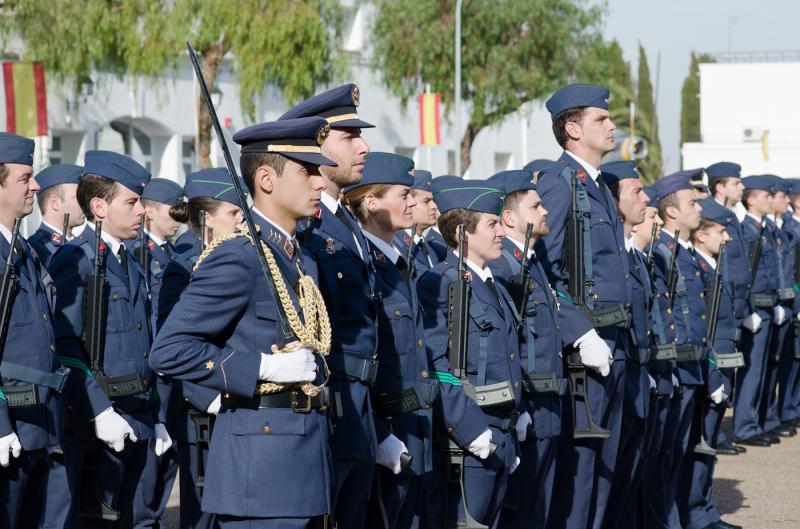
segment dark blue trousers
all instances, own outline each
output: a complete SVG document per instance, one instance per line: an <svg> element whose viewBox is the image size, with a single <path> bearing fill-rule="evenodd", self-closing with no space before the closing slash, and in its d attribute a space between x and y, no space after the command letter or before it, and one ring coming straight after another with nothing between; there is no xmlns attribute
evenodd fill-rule
<svg viewBox="0 0 800 529"><path fill-rule="evenodd" d="M333 502L334 508L334 518L338 529L361 529L366 518L375 467L374 461L349 460L333 459L335 485Z"/></svg>
<svg viewBox="0 0 800 529"><path fill-rule="evenodd" d="M423 489L421 476L407 476L395 475L389 469L377 465L374 480L374 486L366 527L372 527L390 529L418 529L421 525L422 514L424 506L423 501Z"/></svg>
<svg viewBox="0 0 800 529"><path fill-rule="evenodd" d="M778 404L778 391L779 371L781 367L790 369L791 359L787 362L783 359L784 351L784 344L789 336L788 331L793 327L789 321L780 326L773 325L773 333L770 341L769 352L764 388L761 401L760 414L761 428L763 432L768 432L778 427L780 423Z"/></svg>
<svg viewBox="0 0 800 529"><path fill-rule="evenodd" d="M53 447L49 452L49 463L46 482L46 495L43 507L44 510L41 529L61 529L65 527L69 512L71 501L70 485L64 460L63 450L59 447Z"/></svg>
<svg viewBox="0 0 800 529"><path fill-rule="evenodd" d="M771 328L770 314L759 309L758 314L764 319L758 332L754 334L744 329L742 341L742 351L746 365L737 370L734 394L734 406L733 431L735 439L746 439L762 433L759 411L767 370L767 360Z"/></svg>
<svg viewBox="0 0 800 529"><path fill-rule="evenodd" d="M214 526L215 514L201 511L201 504L203 488L195 485L198 470L197 465L197 444L185 442L178 442L178 462L181 473L181 478L179 483L180 505L180 529L212 529ZM203 460L207 460L208 450L203 450Z"/></svg>
<svg viewBox="0 0 800 529"><path fill-rule="evenodd" d="M36 528L40 523L48 469L48 456L46 448L27 452L23 450L18 458L11 457L9 467L0 469L0 527L12 529L21 529Z"/></svg>
<svg viewBox="0 0 800 529"><path fill-rule="evenodd" d="M174 446L161 456L156 456L153 447L155 440L150 440L151 446L147 453L146 462L135 495L133 507L133 529L160 528L160 520L166 508L178 471L178 457L177 450Z"/></svg>
<svg viewBox="0 0 800 529"><path fill-rule="evenodd" d="M520 465L509 478L508 488L504 502L499 524L499 529L544 529L547 525L555 478L557 438L536 439L532 434L526 441L520 444Z"/></svg>
<svg viewBox="0 0 800 529"><path fill-rule="evenodd" d="M220 529L325 529L324 518L320 516L312 518L242 518L231 516L221 516L217 516L217 522Z"/></svg>
<svg viewBox="0 0 800 529"><path fill-rule="evenodd" d="M691 456L694 445L689 443L693 432L698 430L693 427L695 408L694 402L696 386L682 386L682 391L680 395L680 405L675 442L673 449L675 455L672 461L672 465L668 477L668 504L670 508L669 523L671 527L680 527L678 504L683 501L683 495L688 493L688 484L681 479L686 475L683 471L684 462Z"/></svg>

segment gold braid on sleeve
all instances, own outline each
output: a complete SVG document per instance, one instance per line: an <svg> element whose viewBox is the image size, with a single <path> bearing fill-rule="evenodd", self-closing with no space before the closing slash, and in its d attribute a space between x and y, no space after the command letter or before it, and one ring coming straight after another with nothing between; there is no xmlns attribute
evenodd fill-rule
<svg viewBox="0 0 800 529"><path fill-rule="evenodd" d="M289 325L297 340L286 345L282 350L273 345L271 349L273 353L289 352L304 347L308 347L320 355L323 361L330 351L331 343L331 328L326 306L322 294L312 278L300 272L297 291L298 300L303 316L302 320L290 296L283 276L269 247L261 240L261 246L267 261L270 273L275 285L281 307L286 315ZM255 392L261 394L275 393L289 389L298 385L307 396L316 396L325 384L317 386L310 382L291 384L284 384L265 381L260 381ZM194 267L195 271L213 250L226 241L245 236L253 242L245 223L236 226L235 232L219 235L203 251Z"/></svg>

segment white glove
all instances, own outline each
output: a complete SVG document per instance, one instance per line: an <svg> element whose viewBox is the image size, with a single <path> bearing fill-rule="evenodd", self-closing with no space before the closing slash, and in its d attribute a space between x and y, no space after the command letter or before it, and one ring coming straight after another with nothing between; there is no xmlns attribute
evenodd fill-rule
<svg viewBox="0 0 800 529"><path fill-rule="evenodd" d="M394 474L398 474L402 471L400 458L401 454L408 451L406 445L394 435L392 433L377 446L376 460L377 464L384 466L391 470Z"/></svg>
<svg viewBox="0 0 800 529"><path fill-rule="evenodd" d="M719 404L723 402L728 396L724 393L724 386L720 386L720 387L710 394L709 397L714 404Z"/></svg>
<svg viewBox="0 0 800 529"><path fill-rule="evenodd" d="M528 432L528 428L531 424L532 420L528 412L526 411L518 417L516 424L516 431L519 442L523 442L526 440Z"/></svg>
<svg viewBox="0 0 800 529"><path fill-rule="evenodd" d="M3 467L8 467L10 463L10 459L9 454L15 458L19 457L21 453L22 447L16 433L12 432L9 434L0 438L0 465Z"/></svg>
<svg viewBox="0 0 800 529"><path fill-rule="evenodd" d="M295 351L272 354L269 355L262 353L259 374L259 379L281 383L310 382L315 380L317 367L312 349L303 347Z"/></svg>
<svg viewBox="0 0 800 529"><path fill-rule="evenodd" d="M154 451L157 456L161 456L172 446L173 442L164 424L158 422L155 426L155 444Z"/></svg>
<svg viewBox="0 0 800 529"><path fill-rule="evenodd" d="M648 376L649 382L649 386L650 390L652 390L656 389L657 386L656 381L649 373Z"/></svg>
<svg viewBox="0 0 800 529"><path fill-rule="evenodd" d="M799 322L800 320L800 311L796 316L798 320Z"/></svg>
<svg viewBox="0 0 800 529"><path fill-rule="evenodd" d="M780 305L776 305L773 309L774 324L781 325L787 320L788 316L786 309Z"/></svg>
<svg viewBox="0 0 800 529"><path fill-rule="evenodd" d="M114 411L112 407L109 407L94 418L94 423L95 433L98 439L104 442L117 452L123 452L126 438L129 438L133 442L139 441L132 428L123 417Z"/></svg>
<svg viewBox="0 0 800 529"><path fill-rule="evenodd" d="M515 455L515 459L510 469L509 474L513 474L518 467L521 461L520 457Z"/></svg>
<svg viewBox="0 0 800 529"><path fill-rule="evenodd" d="M208 406L205 413L212 415L217 416L221 408L221 394L217 394L215 398Z"/></svg>
<svg viewBox="0 0 800 529"><path fill-rule="evenodd" d="M762 320L758 313L754 312L745 318L742 323L742 326L752 333L756 333L759 329L761 325Z"/></svg>
<svg viewBox="0 0 800 529"><path fill-rule="evenodd" d="M673 389L678 389L680 385L679 381L677 377L674 373L671 374L672 386L673 384Z"/></svg>
<svg viewBox="0 0 800 529"><path fill-rule="evenodd" d="M467 446L467 450L480 459L485 459L490 455L491 449L492 432L488 428Z"/></svg>
<svg viewBox="0 0 800 529"><path fill-rule="evenodd" d="M578 348L582 363L587 367L594 369L599 372L601 376L606 376L610 373L610 368L613 357L610 349L603 339L599 336L595 330L591 330L575 341L574 346Z"/></svg>

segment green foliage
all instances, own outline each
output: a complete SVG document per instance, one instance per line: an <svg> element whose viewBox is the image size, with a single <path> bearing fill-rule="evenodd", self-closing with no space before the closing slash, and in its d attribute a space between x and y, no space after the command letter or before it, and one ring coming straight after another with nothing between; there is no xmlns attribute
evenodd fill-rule
<svg viewBox="0 0 800 529"><path fill-rule="evenodd" d="M716 62L712 56L705 54L699 54L692 52L689 72L683 83L681 94L682 105L681 110L681 126L680 145L689 142L698 142L702 140L701 136L700 119L700 90L699 63Z"/></svg>
<svg viewBox="0 0 800 529"><path fill-rule="evenodd" d="M662 176L663 167L662 152L658 132L658 123L653 90L646 53L644 49L640 44L639 53L636 120L635 125L635 134L642 136L648 143L648 154L646 159L640 160L637 164L646 181L651 182Z"/></svg>
<svg viewBox="0 0 800 529"><path fill-rule="evenodd" d="M618 128L628 132L629 114L629 103L634 100L634 93L629 62L624 59L621 47L617 41L605 42L598 36L584 49L576 66L576 78L583 82L598 84L609 88L609 113Z"/></svg>
<svg viewBox="0 0 800 529"><path fill-rule="evenodd" d="M497 123L528 101L547 96L568 80L582 43L596 33L601 10L582 0L465 0L462 9L462 99L468 103L468 125L462 141L462 168L469 166L469 148L478 132L483 128ZM454 96L454 54L455 2L451 0L373 0L377 7L373 33L374 63L381 76L383 84L405 104L422 91L427 82L432 90L441 94L443 106L452 107Z"/></svg>

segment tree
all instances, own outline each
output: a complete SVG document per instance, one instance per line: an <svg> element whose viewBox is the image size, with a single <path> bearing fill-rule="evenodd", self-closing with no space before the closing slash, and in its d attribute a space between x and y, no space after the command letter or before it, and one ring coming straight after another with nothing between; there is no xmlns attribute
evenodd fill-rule
<svg viewBox="0 0 800 529"><path fill-rule="evenodd" d="M584 82L598 84L609 88L609 113L617 128L627 133L629 132L629 103L634 100L634 93L631 75L630 64L624 59L621 47L616 39L605 43L600 36L596 36L593 42L583 49L575 70L576 78Z"/></svg>
<svg viewBox="0 0 800 529"><path fill-rule="evenodd" d="M139 77L156 87L156 77L170 70L187 64L184 39L189 38L201 56L206 83L212 92L221 64L230 57L234 73L238 79L242 108L249 117L254 118L254 99L268 83L277 86L288 101L292 102L313 94L317 87L330 81L341 68L334 51L341 32L342 12L337 0L255 0L244 2L224 0L50 0L8 0L3 4L0 28L5 38L19 37L24 41L24 58L43 62L50 78L78 89L82 81L96 71ZM210 167L211 120L198 95L198 130L200 167Z"/></svg>
<svg viewBox="0 0 800 529"><path fill-rule="evenodd" d="M658 132L658 125L657 114L647 58L644 48L640 44L639 49L639 58L637 82L637 107L635 127L635 134L642 136L648 143L648 153L646 158L637 163L646 181L653 181L661 176L663 168L662 154Z"/></svg>
<svg viewBox="0 0 800 529"><path fill-rule="evenodd" d="M712 56L705 54L697 54L692 51L689 73L683 83L681 95L682 102L681 115L681 132L680 141L681 145L688 142L697 142L701 141L700 117L700 90L699 63L716 62Z"/></svg>
<svg viewBox="0 0 800 529"><path fill-rule="evenodd" d="M584 0L495 0L490 2L466 0L462 10L462 99L467 105L468 121L460 143L461 166L465 171L470 163L471 146L481 130L499 122L526 102L547 96L568 80L579 49L589 37L597 33L600 10L596 7L586 7ZM440 94L446 111L454 107L454 54L455 2L448 0L373 0L377 7L373 35L374 52L372 59L384 85L406 105L428 83L433 91Z"/></svg>

